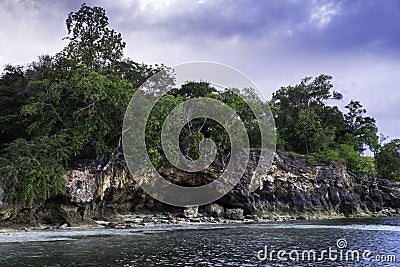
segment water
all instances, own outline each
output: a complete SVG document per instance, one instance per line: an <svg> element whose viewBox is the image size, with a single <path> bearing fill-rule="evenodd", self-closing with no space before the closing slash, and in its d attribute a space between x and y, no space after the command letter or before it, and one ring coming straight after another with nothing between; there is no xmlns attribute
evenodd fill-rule
<svg viewBox="0 0 400 267"><path fill-rule="evenodd" d="M106 229L47 231L7 233L0 233L0 266L400 266L400 218L370 218L366 219L353 219L302 221L258 224L220 225L209 225L177 227L146 227L134 229ZM265 252L267 245L267 255L273 250L285 250L287 261L278 261L275 252L270 259L260 260L257 254L263 259ZM350 254L346 261L345 255L348 250L357 250L360 254L360 262ZM330 248L338 250L329 259L327 254L321 258L321 251ZM302 250L314 250L317 254L315 259L307 254L301 259ZM361 259L361 254L366 250L370 250L369 261ZM288 256L292 250L292 261ZM343 258L338 257L341 249ZM296 259L296 251L301 254Z"/></svg>

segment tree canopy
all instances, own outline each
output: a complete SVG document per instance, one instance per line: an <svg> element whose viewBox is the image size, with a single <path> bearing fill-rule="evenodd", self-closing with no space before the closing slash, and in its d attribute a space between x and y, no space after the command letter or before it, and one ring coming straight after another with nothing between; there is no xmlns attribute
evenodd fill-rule
<svg viewBox="0 0 400 267"><path fill-rule="evenodd" d="M378 175L385 178L392 179L400 180L400 139L394 139L381 147L380 147L377 153L376 157L377 161Z"/></svg>
<svg viewBox="0 0 400 267"><path fill-rule="evenodd" d="M100 70L120 60L123 56L123 50L126 44L122 40L121 34L116 32L113 30L108 28L109 22L104 9L100 7L90 7L83 3L81 7L77 12L71 12L68 16L66 23L68 35L65 39L69 40L68 46L61 52L60 57L63 59L67 59L72 61L71 63L75 66L83 65L93 70Z"/></svg>
<svg viewBox="0 0 400 267"><path fill-rule="evenodd" d="M336 106L332 106L332 102L341 100L343 96L339 92L332 90L333 86L331 82L332 77L327 75L321 75L313 79L309 77L305 78L296 86L283 87L274 93L270 103L275 119L278 137L278 149L290 151L308 155L311 162L324 161L341 161L346 164L349 170L362 177L373 177L375 173L375 160L362 154L367 148L373 151L378 150L378 129L373 118L366 116L366 111L359 101L351 101L346 107L348 113L344 113Z"/></svg>

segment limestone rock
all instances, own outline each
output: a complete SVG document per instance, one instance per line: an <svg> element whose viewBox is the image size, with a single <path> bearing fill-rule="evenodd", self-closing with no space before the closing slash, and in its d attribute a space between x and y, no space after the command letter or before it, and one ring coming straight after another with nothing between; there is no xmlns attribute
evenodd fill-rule
<svg viewBox="0 0 400 267"><path fill-rule="evenodd" d="M243 220L244 218L243 209L239 208L235 208L237 209L227 209L225 212L225 217L226 219L237 220Z"/></svg>
<svg viewBox="0 0 400 267"><path fill-rule="evenodd" d="M224 215L224 208L217 204L209 204L205 206L205 212L209 215L215 217L223 217Z"/></svg>
<svg viewBox="0 0 400 267"><path fill-rule="evenodd" d="M184 208L183 212L183 216L186 218L196 218L198 215L198 206L191 206L193 207L188 207Z"/></svg>
<svg viewBox="0 0 400 267"><path fill-rule="evenodd" d="M241 180L230 192L218 200L218 204L212 203L200 208L202 213L217 217L221 221L223 217L233 220L241 220L247 215L262 218L306 218L344 216L375 213L382 214L381 210L388 209L388 214L400 214L400 181L396 181L380 179L366 180L359 179L348 173L344 165L339 163L319 164L308 164L306 156L295 156L283 153L276 153L272 167L260 166L261 173L255 174L257 155L252 152L253 156ZM56 197L43 202L38 202L29 208L7 202L4 198L4 191L0 189L0 225L45 224L59 225L66 223L71 226L104 220L118 214L129 214L136 213L147 214L141 223L152 222L156 220L151 214L182 214L182 208L169 206L158 201L147 195L136 182L134 178L121 163L107 170L97 171L84 166L80 169L70 170L64 178L66 182L67 190L65 195ZM211 168L199 173L186 173L173 169L162 170L162 174L169 181L182 186L199 186L207 184L218 178L222 173L218 170ZM183 210L184 220L199 217L199 207L188 207ZM248 188L254 179L262 184L253 192Z"/></svg>

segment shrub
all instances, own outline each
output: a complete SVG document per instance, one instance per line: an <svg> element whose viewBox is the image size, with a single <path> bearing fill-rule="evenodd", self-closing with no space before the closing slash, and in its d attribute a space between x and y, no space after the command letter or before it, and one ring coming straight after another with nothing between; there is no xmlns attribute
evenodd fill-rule
<svg viewBox="0 0 400 267"><path fill-rule="evenodd" d="M346 165L347 169L355 174L360 177L367 178L371 178L374 176L376 168L373 158L366 156L361 156L354 148L354 146L347 144L341 144L338 149L340 157L342 161Z"/></svg>
<svg viewBox="0 0 400 267"><path fill-rule="evenodd" d="M22 139L18 139L9 144L4 150L3 156L0 159L0 184L6 191L6 200L31 206L34 200L39 199L45 200L51 197L65 192L65 183L61 176L65 173L66 160L68 157L68 152L64 145L64 139L58 135L53 137L39 137L29 141Z"/></svg>
<svg viewBox="0 0 400 267"><path fill-rule="evenodd" d="M323 151L316 153L311 153L308 157L308 162L312 163L323 162L327 162L325 163L332 162L336 162L340 161L340 156L338 151L333 149L327 148L326 147Z"/></svg>

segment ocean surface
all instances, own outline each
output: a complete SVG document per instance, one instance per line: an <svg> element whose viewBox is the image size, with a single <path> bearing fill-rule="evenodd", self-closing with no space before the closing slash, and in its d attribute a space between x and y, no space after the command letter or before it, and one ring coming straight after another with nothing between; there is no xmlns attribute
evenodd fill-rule
<svg viewBox="0 0 400 267"><path fill-rule="evenodd" d="M205 225L169 227L165 226L156 226L131 229L104 229L16 232L0 233L0 266L400 266L400 218L374 218L276 222L256 224Z"/></svg>

